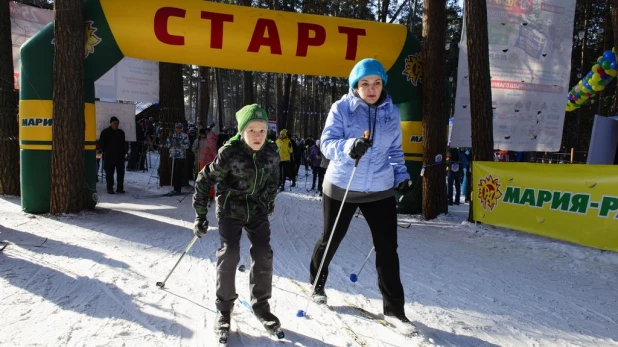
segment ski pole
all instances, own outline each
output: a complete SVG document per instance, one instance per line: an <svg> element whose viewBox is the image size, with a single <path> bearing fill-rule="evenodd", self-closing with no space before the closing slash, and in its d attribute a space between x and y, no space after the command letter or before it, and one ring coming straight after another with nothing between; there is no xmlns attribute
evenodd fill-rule
<svg viewBox="0 0 618 347"><path fill-rule="evenodd" d="M336 218L327 243L324 254L322 257L321 262L313 282L310 289L307 293L307 299L305 310L297 310L297 317L306 317L310 301L310 297L313 293L315 289L315 286L320 277L321 272L333 237L339 218L344 206L347 195L355 174L360 159L359 157L356 161L348 183ZM364 132L365 138L369 138L369 132L368 130Z"/></svg>
<svg viewBox="0 0 618 347"><path fill-rule="evenodd" d="M357 282L358 278L358 274L359 275L366 264L369 258L373 252L375 248L375 247L376 246L372 247L365 260L358 272L357 274L353 273L350 276L350 280L353 282Z"/></svg>
<svg viewBox="0 0 618 347"><path fill-rule="evenodd" d="M180 262L183 258L188 252L189 250L197 240L198 239L197 235L192 238L192 239L185 249L185 250L180 257L170 272L167 276L164 281L160 282L156 282L156 286L161 287L159 288L164 288L166 282L174 271Z"/></svg>
<svg viewBox="0 0 618 347"><path fill-rule="evenodd" d="M186 197L190 195L195 189L195 187L197 183L195 182L194 181L194 186L189 191L183 198L178 200L179 199L176 199L180 202L178 203L182 203Z"/></svg>
<svg viewBox="0 0 618 347"><path fill-rule="evenodd" d="M251 262L250 246L247 252L247 256L243 261L243 263L239 266L238 270L241 272L243 272L247 270L247 268L250 268ZM246 264L250 266L248 266L244 265Z"/></svg>
<svg viewBox="0 0 618 347"><path fill-rule="evenodd" d="M172 163L171 180L171 184L173 188L174 180L173 182L174 174L175 157L175 153L173 154ZM173 193L170 193L170 195L173 195Z"/></svg>

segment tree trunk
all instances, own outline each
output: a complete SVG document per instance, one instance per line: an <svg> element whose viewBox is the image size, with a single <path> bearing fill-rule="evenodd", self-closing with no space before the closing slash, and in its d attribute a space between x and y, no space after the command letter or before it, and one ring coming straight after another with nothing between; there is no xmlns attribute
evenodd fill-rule
<svg viewBox="0 0 618 347"><path fill-rule="evenodd" d="M165 145L168 137L174 130L174 123L185 123L184 100L182 72L182 65L170 63L159 63L159 92L161 136L161 143L159 175L160 179L159 183L161 187L171 185L171 179L172 161L169 157L169 150Z"/></svg>
<svg viewBox="0 0 618 347"><path fill-rule="evenodd" d="M12 50L11 29L8 0L0 0L0 195L20 195L19 147L17 113L17 105L15 97L13 81L13 65Z"/></svg>
<svg viewBox="0 0 618 347"><path fill-rule="evenodd" d="M189 108L188 108L190 113L189 118L192 122L196 118L197 110L193 108L195 107L194 100L194 83L193 66L191 65L187 65L189 73L187 80L188 84L187 93L188 91L188 98ZM184 87L183 89L183 94L184 92Z"/></svg>
<svg viewBox="0 0 618 347"><path fill-rule="evenodd" d="M604 29L602 36L603 38L603 52L612 49L612 33L610 30L611 21L611 17L612 13L610 9L610 0L605 0L604 9L605 14L604 17L603 29ZM598 97L597 114L602 115L607 115L608 109L606 100L605 96L607 91L604 89L599 93Z"/></svg>
<svg viewBox="0 0 618 347"><path fill-rule="evenodd" d="M411 16L409 16L409 31L412 32L413 32L414 29L416 16L417 14L418 0L414 0L413 11L412 9Z"/></svg>
<svg viewBox="0 0 618 347"><path fill-rule="evenodd" d="M279 130L285 129L289 126L288 122L289 114L290 88L291 80L291 74L284 74L281 79L280 83L277 87L278 91L278 102L279 106L277 124ZM279 97L279 88L281 88L281 97Z"/></svg>
<svg viewBox="0 0 618 347"><path fill-rule="evenodd" d="M243 106L246 105L254 104L255 102L255 97L253 91L253 72L251 71L244 71L243 74Z"/></svg>
<svg viewBox="0 0 618 347"><path fill-rule="evenodd" d="M290 75L290 95L288 105L288 124L289 130L288 128L290 134L298 134L299 131L296 127L297 122L296 121L298 118L295 113L295 103L297 92L298 80L297 75Z"/></svg>
<svg viewBox="0 0 618 347"><path fill-rule="evenodd" d="M385 23L387 18L389 6L390 4L390 0L382 0L379 16L379 21Z"/></svg>
<svg viewBox="0 0 618 347"><path fill-rule="evenodd" d="M618 0L612 0L612 27L614 35L614 47L618 47ZM611 114L616 114L618 111L618 87L616 87L616 91L614 95L614 101L612 105L612 110ZM582 74L583 76L583 71Z"/></svg>
<svg viewBox="0 0 618 347"><path fill-rule="evenodd" d="M242 88L244 83L237 83L240 81L243 74L241 71L227 70L227 74L230 87L234 92L234 102L231 108L232 122L236 121L234 115L236 111L242 108L243 95L241 93L243 92Z"/></svg>
<svg viewBox="0 0 618 347"><path fill-rule="evenodd" d="M317 105L318 99L318 88L316 76L312 76L311 85L312 93L311 112L312 110L311 121L311 133L317 140L320 136L318 130L320 118L320 114L319 114Z"/></svg>
<svg viewBox="0 0 618 347"><path fill-rule="evenodd" d="M267 112L269 116L270 119L276 119L276 112L273 113L275 114L271 114L270 109L271 111L270 102L270 92L271 88L272 74L267 72L266 77L266 84L264 90L263 88L264 98L264 108Z"/></svg>
<svg viewBox="0 0 618 347"><path fill-rule="evenodd" d="M587 57L586 53L586 49L588 38L588 31L590 23L591 1L589 0L585 0L584 29L584 34L583 38L581 42L581 56L580 69L582 76L586 75L584 73L586 66L586 61ZM581 112L581 107L575 110L576 115L575 142L575 146L574 146L576 150L581 150L580 146L580 142Z"/></svg>
<svg viewBox="0 0 618 347"><path fill-rule="evenodd" d="M465 16L467 32L468 63L469 75L471 118L471 131L473 154L473 161L491 161L493 157L493 132L492 103L488 49L487 16L486 0L465 0ZM471 202L470 207L469 221L473 221L473 205ZM475 182L474 173L470 182Z"/></svg>
<svg viewBox="0 0 618 347"><path fill-rule="evenodd" d="M208 117L210 101L210 81L209 77L210 73L210 68L201 66L199 68L199 75L198 79L199 83L198 110L198 123L201 129L208 125Z"/></svg>
<svg viewBox="0 0 618 347"><path fill-rule="evenodd" d="M217 88L217 102L218 116L220 128L218 129L222 130L224 127L225 129L224 114L223 88L222 84L221 71L220 69L215 69L215 76Z"/></svg>
<svg viewBox="0 0 618 347"><path fill-rule="evenodd" d="M54 214L69 213L76 213L84 209L86 205L85 166L84 74L84 45L85 29L83 9L84 0L57 0L54 6L55 16L54 39L54 58L53 107L51 168L50 213Z"/></svg>
<svg viewBox="0 0 618 347"><path fill-rule="evenodd" d="M275 116L276 118L278 131L283 129L280 124L280 120L283 116L281 112L282 106L281 108L281 104L283 97L283 75L276 73L275 76Z"/></svg>
<svg viewBox="0 0 618 347"><path fill-rule="evenodd" d="M422 178L423 184L423 196L422 213L425 220L434 219L440 214L447 212L445 169L443 164L435 165L435 156L446 152L447 126L447 112L444 101L446 100L445 77L444 54L446 23L446 7L444 2L436 1L423 1L423 36L422 56L424 75L423 82L422 107L423 129L423 166L427 168Z"/></svg>
<svg viewBox="0 0 618 347"><path fill-rule="evenodd" d="M309 94L309 76L303 76L303 89L301 92L303 102L303 106L301 112L302 136L306 139L311 132L309 128L309 119L313 116L311 104ZM315 78L312 75L311 79Z"/></svg>

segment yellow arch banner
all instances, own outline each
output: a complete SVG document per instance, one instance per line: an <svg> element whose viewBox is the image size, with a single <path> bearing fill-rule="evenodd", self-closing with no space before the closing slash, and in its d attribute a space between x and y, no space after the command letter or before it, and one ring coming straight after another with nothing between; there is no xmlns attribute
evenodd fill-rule
<svg viewBox="0 0 618 347"><path fill-rule="evenodd" d="M195 0L176 2L165 0L139 1L113 0L101 0L100 2L114 37L123 54L130 57L176 63L188 63L205 66L225 66L232 69L269 72L276 71L300 74L345 77L359 59L370 57L378 59L388 71L400 54L408 32L405 26L332 17L274 11Z"/></svg>

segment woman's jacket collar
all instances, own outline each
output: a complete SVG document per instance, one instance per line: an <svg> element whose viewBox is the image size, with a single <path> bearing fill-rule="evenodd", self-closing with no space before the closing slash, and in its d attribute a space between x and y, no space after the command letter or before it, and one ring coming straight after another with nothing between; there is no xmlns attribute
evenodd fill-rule
<svg viewBox="0 0 618 347"><path fill-rule="evenodd" d="M351 87L347 93L343 98L348 100L349 108L350 111L353 112L359 107L364 107L362 108L369 109L369 105L359 97L355 95ZM386 107L390 110L392 106L392 101L391 97L387 93L385 98L382 102L378 107L378 109L382 109Z"/></svg>

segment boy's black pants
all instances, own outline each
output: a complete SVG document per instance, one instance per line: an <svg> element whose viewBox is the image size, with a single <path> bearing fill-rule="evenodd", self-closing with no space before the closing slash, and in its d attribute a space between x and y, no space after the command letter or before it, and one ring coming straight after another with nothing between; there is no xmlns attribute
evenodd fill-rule
<svg viewBox="0 0 618 347"><path fill-rule="evenodd" d="M255 216L248 222L240 220L227 218L221 218L219 222L219 228L221 247L217 252L216 307L220 311L231 311L238 296L236 292L235 279L238 264L240 260L240 242L243 226L247 232L247 235L251 243L250 251L252 260L250 274L250 284L251 302L254 312L258 315L271 311L268 301L272 296L273 253L270 243L270 226L267 214L261 216Z"/></svg>

